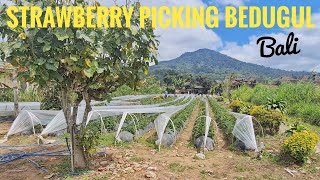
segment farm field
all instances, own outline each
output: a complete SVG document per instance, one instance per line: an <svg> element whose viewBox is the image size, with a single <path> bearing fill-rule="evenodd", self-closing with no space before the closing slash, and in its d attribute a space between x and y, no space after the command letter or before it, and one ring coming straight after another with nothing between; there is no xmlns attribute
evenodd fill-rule
<svg viewBox="0 0 320 180"><path fill-rule="evenodd" d="M222 114L228 111L225 104L217 102L214 98L209 96L205 98L198 96L193 100L189 97L179 99L174 101L175 98L169 98L166 100L159 100L153 97L144 99L136 102L143 104L154 104L163 103L170 106L175 105L180 105L191 100L191 102L184 110L176 112L172 117L172 121L175 126L177 132L176 142L169 147L162 147L160 151L154 141L157 139L156 130L152 128L132 143L121 142L115 145L113 140L115 136L113 131L100 136L100 143L97 147L96 152L90 159L89 169L81 170L74 174L70 173L69 157L29 157L39 165L48 171L48 174L38 167L24 159L20 159L7 164L3 166L0 175L9 179L19 179L19 177L27 177L25 179L259 179L317 179L320 175L320 154L313 154L306 164L300 165L290 164L279 160L279 155L281 146L286 136L283 132L275 136L257 137L258 142L263 142L265 146L261 159L257 159L255 151L240 151L230 144L230 140L225 136L232 136L228 129L224 128L222 119L218 119L217 113ZM207 100L209 105L209 115L214 120L210 125L210 131L208 137L214 138L215 144L213 151L204 151L205 159L199 159L194 157L200 150L194 147L193 142L195 131L201 127L203 123L199 117L203 116L206 109L204 98ZM64 137L51 137L47 139L53 139L57 140L58 145L27 146L18 148L27 152L33 152L47 147L49 151L67 150ZM34 135L24 136L15 135L2 145L7 146L35 144L37 139ZM3 129L7 129L10 124L3 121L0 125ZM319 128L313 125L309 125L319 134ZM9 150L1 149L0 154L10 153ZM168 126L166 132L172 132L172 126ZM152 115L150 120L146 119L146 123L157 117ZM1 131L2 136L6 133ZM130 128L128 125L124 130ZM218 105L218 110L214 105ZM128 130L132 132L135 130Z"/></svg>

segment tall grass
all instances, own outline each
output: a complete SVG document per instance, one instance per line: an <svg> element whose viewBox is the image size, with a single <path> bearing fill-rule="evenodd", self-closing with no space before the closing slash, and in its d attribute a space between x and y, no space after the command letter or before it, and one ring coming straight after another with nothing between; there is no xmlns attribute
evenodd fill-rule
<svg viewBox="0 0 320 180"><path fill-rule="evenodd" d="M269 97L277 100L286 101L287 105L288 114L292 116L298 117L311 124L320 125L320 88L318 85L311 83L300 83L296 84L290 83L284 83L279 86L269 86L260 84L253 88L246 86L242 86L238 89L232 92L232 99L239 99L245 102L249 102L258 105L263 105L267 103Z"/></svg>

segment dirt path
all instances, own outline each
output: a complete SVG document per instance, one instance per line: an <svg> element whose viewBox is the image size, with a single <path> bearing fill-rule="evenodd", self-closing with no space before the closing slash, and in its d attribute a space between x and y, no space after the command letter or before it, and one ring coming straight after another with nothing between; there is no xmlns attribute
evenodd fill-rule
<svg viewBox="0 0 320 180"><path fill-rule="evenodd" d="M186 129L183 129L181 134L179 136L176 143L175 147L179 149L180 150L184 150L188 149L189 150L190 141L192 134L193 129L196 122L196 120L200 110L199 107L199 105L196 105L194 109L194 110L191 115L188 123L185 128Z"/></svg>
<svg viewBox="0 0 320 180"><path fill-rule="evenodd" d="M219 128L217 122L215 121L214 114L212 110L209 105L209 112L210 116L212 119L212 123L211 123L214 129L215 135L215 148L220 151L221 151L225 150L226 146L226 143L225 143L222 130Z"/></svg>
<svg viewBox="0 0 320 180"><path fill-rule="evenodd" d="M312 174L308 171L304 174L293 177L284 170L287 166L279 165L269 159L265 158L259 161L251 158L247 153L234 152L229 150L223 139L223 134L219 128L215 128L215 139L217 143L216 149L205 153L207 159L201 160L197 160L193 158L196 153L196 149L189 145L189 142L199 109L195 108L190 117L190 121L180 135L175 145L171 148L162 148L159 153L156 148L151 146L146 140L154 138L155 130L152 130L142 137L144 140L122 147L111 147L106 149L106 154L96 156L90 167L93 170L86 174L69 178L72 179L120 179L131 179L135 180L142 179L159 179L163 180L170 179L237 179L318 179L320 173L314 169ZM28 166L23 165L11 167L7 165L5 169L10 170L25 168L33 168L28 162ZM40 171L37 169L29 173L36 176L31 179L43 179L45 174L35 174ZM0 174L8 179L23 179L14 174L8 177L8 172ZM300 167L290 166L289 169L297 169ZM22 177L26 177L29 171L26 171L23 175ZM273 141L279 142L279 140L272 138ZM214 112L209 111L212 117ZM46 158L45 161L52 161Z"/></svg>

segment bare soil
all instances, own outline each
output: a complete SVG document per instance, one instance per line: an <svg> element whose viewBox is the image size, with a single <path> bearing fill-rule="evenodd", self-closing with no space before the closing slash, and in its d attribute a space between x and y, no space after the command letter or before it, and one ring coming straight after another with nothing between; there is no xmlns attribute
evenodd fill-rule
<svg viewBox="0 0 320 180"><path fill-rule="evenodd" d="M191 115L189 122L177 140L176 144L170 148L162 148L159 153L155 147L152 147L148 141L154 137L155 130L148 132L139 142L119 147L111 147L99 149L102 153L95 155L92 159L90 166L90 170L81 175L76 176L64 177L70 179L319 179L320 175L320 155L315 155L309 162L302 166L294 165L286 165L275 160L278 155L281 143L284 137L281 135L270 137L260 138L259 141L263 141L266 146L265 153L261 160L254 159L256 153L250 152L240 152L232 150L223 140L223 134L219 129L215 129L216 135L215 139L217 147L214 151L205 152L206 158L203 160L197 160L193 158L197 151L189 142L199 109L197 107ZM49 178L52 175L51 179L63 179L56 174L52 174L61 164L66 163L65 158L59 157L31 157L31 159L37 161L49 170L49 173L45 173L38 168L24 160L19 160L5 165L1 165L0 179L28 179L33 180ZM35 140L32 136L23 138L15 137L9 140L7 145L11 145L15 143L19 144ZM35 146L24 150L32 151L36 150ZM66 146L59 146L52 149L64 149ZM293 171L293 175L287 172L288 169ZM1 123L0 128L8 125ZM0 150L1 155L7 151Z"/></svg>

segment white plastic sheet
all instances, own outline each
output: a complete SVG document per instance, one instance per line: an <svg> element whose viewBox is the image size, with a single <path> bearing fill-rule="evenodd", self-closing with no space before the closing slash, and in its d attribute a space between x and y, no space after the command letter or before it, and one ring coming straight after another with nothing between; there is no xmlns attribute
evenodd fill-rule
<svg viewBox="0 0 320 180"><path fill-rule="evenodd" d="M58 113L60 111L52 111L34 110L22 110L14 121L8 132L6 136L8 136L22 132L26 130L29 130L35 128L33 127L39 124L43 125L47 125Z"/></svg>
<svg viewBox="0 0 320 180"><path fill-rule="evenodd" d="M253 123L252 118L252 116L243 114L236 113L232 113L233 116L237 118L236 123L232 132L235 137L240 140L244 143L247 149L258 150L256 141Z"/></svg>
<svg viewBox="0 0 320 180"><path fill-rule="evenodd" d="M120 106L92 106L92 110L93 111L89 112L86 124L93 120L100 120L102 124L102 128L104 127L102 118L107 117L121 115L126 112L130 114L137 113L162 113L167 111L170 110L176 106L158 107L159 106L164 105L170 102L165 102L167 103L163 103L151 105L142 105ZM40 135L46 135L65 129L67 126L66 120L62 110L61 111L47 126ZM78 124L82 123L85 107L82 106L78 108L77 123ZM172 101L171 102L177 101L178 100L182 98L184 98L184 96L179 96L179 97Z"/></svg>
<svg viewBox="0 0 320 180"><path fill-rule="evenodd" d="M6 116L13 115L14 111L14 103L12 102L0 102L0 116ZM19 102L19 110L40 110L40 103L38 102Z"/></svg>
<svg viewBox="0 0 320 180"><path fill-rule="evenodd" d="M160 149L162 139L166 128L169 122L170 120L171 122L171 116L184 109L195 99L192 97L189 102L186 103L182 105L178 106L177 106L173 108L169 111L164 113L164 114L159 115L154 121L155 127L157 134L158 139L156 141ZM174 130L175 131L175 128L173 123L172 123ZM173 133L177 134L176 133L176 132Z"/></svg>
<svg viewBox="0 0 320 180"><path fill-rule="evenodd" d="M205 99L204 102L205 102L206 110L206 115L205 113L206 119L206 125L205 129L204 144L204 149L206 146L207 139L209 132L210 128L212 119L211 118L209 112L209 107L207 99Z"/></svg>

